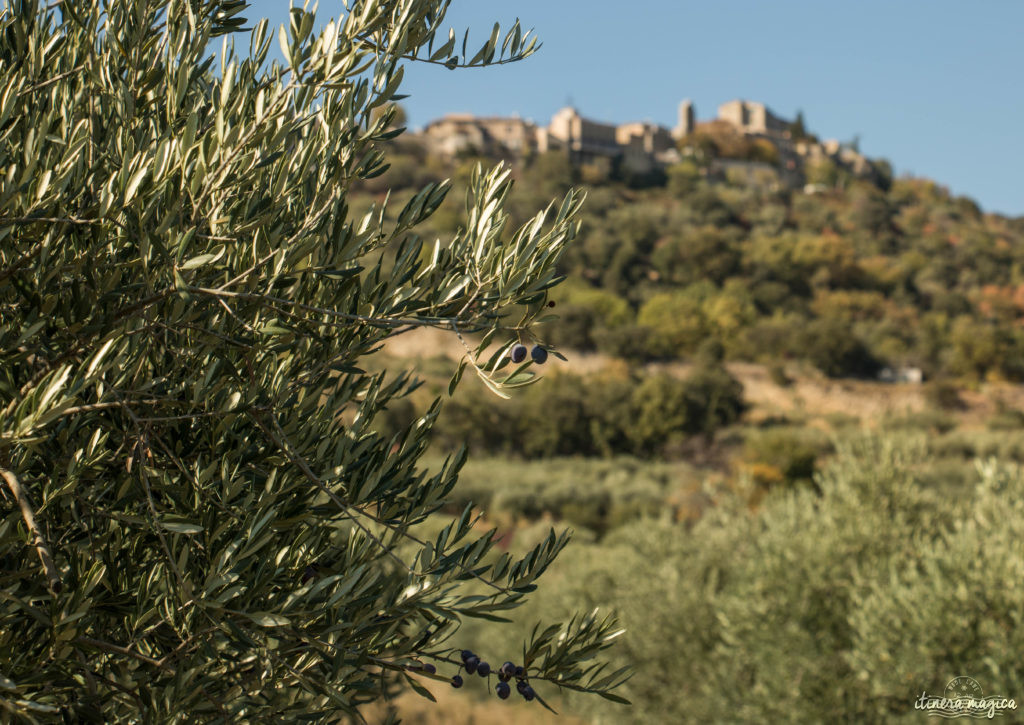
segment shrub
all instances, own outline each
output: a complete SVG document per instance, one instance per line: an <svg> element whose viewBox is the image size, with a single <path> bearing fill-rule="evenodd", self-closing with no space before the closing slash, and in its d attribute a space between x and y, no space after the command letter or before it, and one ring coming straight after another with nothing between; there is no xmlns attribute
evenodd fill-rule
<svg viewBox="0 0 1024 725"><path fill-rule="evenodd" d="M945 411L957 411L965 409L966 405L960 394L960 388L955 382L944 379L932 381L925 386L924 395L928 404L937 409Z"/></svg>
<svg viewBox="0 0 1024 725"><path fill-rule="evenodd" d="M787 372L785 367L782 363L776 362L770 365L768 369L769 379L776 385L783 388L787 388L793 385L794 381Z"/></svg>
<svg viewBox="0 0 1024 725"><path fill-rule="evenodd" d="M848 325L834 318L815 319L806 325L801 336L802 348L807 359L824 374L830 377L854 377L867 378L874 377L882 365Z"/></svg>
<svg viewBox="0 0 1024 725"><path fill-rule="evenodd" d="M548 325L546 331L546 340L556 347L583 352L595 350L595 343L594 339L598 313L593 308L576 304L564 303L558 306L558 321Z"/></svg>
<svg viewBox="0 0 1024 725"><path fill-rule="evenodd" d="M587 381L581 376L571 375L550 375L544 387L535 386L524 393L516 421L504 419L503 426L507 429L515 425L519 432L520 452L528 458L549 457L559 455L587 455L595 452L590 432L590 420L587 403L589 388Z"/></svg>
<svg viewBox="0 0 1024 725"><path fill-rule="evenodd" d="M704 360L695 366L684 382L684 393L687 409L687 424L684 429L686 433L711 435L718 429L737 422L746 409L742 384L720 364Z"/></svg>
<svg viewBox="0 0 1024 725"><path fill-rule="evenodd" d="M803 488L770 492L752 515L742 498L718 492L718 505L690 530L668 523L642 521L616 529L597 545L575 548L554 566L550 576L558 585L547 589L538 600L552 614L586 606L617 606L627 629L617 663L637 663L637 674L622 690L636 704L627 712L609 712L602 702L579 703L597 721L644 723L666 717L697 722L917 722L914 704L923 691L939 694L954 675L970 674L990 693L1019 698L1024 679L1017 664L1024 637L1020 624L1021 570L1024 565L1024 477L1018 467L989 462L976 468L970 494L933 495L914 472L931 457L923 439L854 438L840 443L835 456L816 477L821 494ZM672 673L673 687L664 686L664 673Z"/></svg>
<svg viewBox="0 0 1024 725"><path fill-rule="evenodd" d="M881 422L888 430L906 430L932 432L941 434L952 430L956 425L956 420L949 414L941 411L931 410L927 410L898 416L886 418Z"/></svg>
<svg viewBox="0 0 1024 725"><path fill-rule="evenodd" d="M689 160L685 160L672 166L667 169L667 188L670 194L678 197L682 197L691 192L696 188L700 178L700 171L697 165Z"/></svg>
<svg viewBox="0 0 1024 725"><path fill-rule="evenodd" d="M613 329L598 329L594 331L593 336L597 349L604 354L617 357L632 363L640 363L649 361L656 356L650 350L652 329L646 326L635 324L627 324Z"/></svg>
<svg viewBox="0 0 1024 725"><path fill-rule="evenodd" d="M665 358L674 358L696 349L707 334L707 326L699 296L680 291L657 294L645 303L638 313L637 322L650 330L648 348L652 354Z"/></svg>
<svg viewBox="0 0 1024 725"><path fill-rule="evenodd" d="M632 397L633 423L628 430L628 434L638 454L648 456L657 454L668 438L674 433L683 433L691 424L687 394L687 388L684 382L669 374L660 373L648 376L634 389Z"/></svg>
<svg viewBox="0 0 1024 725"><path fill-rule="evenodd" d="M525 519L537 520L545 516L561 519L599 534L639 518L656 516L665 510L665 497L684 482L690 485L693 472L689 465L647 462L621 456L604 460L589 460L576 457L547 459L542 461L520 461L505 459L480 459L468 462L456 495L460 504L474 503L484 506L495 516L514 520Z"/></svg>
<svg viewBox="0 0 1024 725"><path fill-rule="evenodd" d="M816 470L817 461L829 448L829 444L820 433L807 429L775 428L753 433L747 437L741 457L751 466L766 466L778 472L781 478L770 483L785 482L789 483L802 482L810 482Z"/></svg>

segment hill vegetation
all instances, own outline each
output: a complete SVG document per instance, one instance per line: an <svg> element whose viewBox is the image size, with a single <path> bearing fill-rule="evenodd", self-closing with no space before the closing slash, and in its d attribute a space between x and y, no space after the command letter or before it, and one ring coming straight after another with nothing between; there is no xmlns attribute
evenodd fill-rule
<svg viewBox="0 0 1024 725"><path fill-rule="evenodd" d="M939 694L952 678L965 673L982 683L985 693L1017 698L1024 689L1017 663L1020 599L1015 575L1024 565L1019 545L1024 430L1019 383L1024 377L1024 220L991 215L927 179L892 178L886 162L875 162L873 179L855 178L838 166L808 169L808 191L781 184L765 148L703 143L706 153L762 165L753 173L716 173L698 157L639 179L606 164L571 165L565 156L542 154L517 163L512 214L577 184L588 190L581 235L561 259L566 281L552 297L556 315L537 334L566 352L569 362L551 361L544 382L502 402L478 386L466 386L444 405L433 434L436 455L466 443L479 454L463 469L455 501L484 507L503 549L528 548L550 524L576 531L576 545L551 567L548 588L534 600L554 618L574 609L615 608L627 630L617 661L637 669L622 691L635 704L626 711L579 699L563 705L593 722L651 722L670 712L674 720L708 722L917 722L920 693ZM401 137L386 183L403 195L444 174L463 184L474 158L435 159ZM452 352L429 338L408 340L385 354L418 355L425 389L390 407L382 419L396 427L442 387ZM473 722L490 717L489 708L435 710L404 702L399 712L412 723ZM459 209L443 205L428 224L442 239L459 227ZM921 368L925 384L877 381L884 368ZM464 630L470 646L487 646L493 625L479 621ZM367 203L386 185L372 179L361 188ZM512 617L526 632L532 622Z"/></svg>
<svg viewBox="0 0 1024 725"><path fill-rule="evenodd" d="M926 179L892 178L886 162L875 162L876 179L856 178L839 167L808 168L809 191L786 188L769 167L755 173L710 173L695 158L638 179L607 164L572 165L566 156L548 152L524 159L516 167L517 182L510 204L525 219L530 209L575 185L589 193L580 239L568 249L559 269L570 280L556 295L559 319L542 332L551 343L581 351L597 351L634 361L689 359L709 338L720 342L726 359L774 363L803 359L832 377L874 377L883 367L919 367L926 377L967 380L1024 380L1024 220L982 213L977 204ZM426 157L413 140L400 141L390 172L363 187L368 195L387 188L412 190L448 174L465 181L475 158L447 160ZM458 225L458 209L442 207L431 221L435 233L449 236ZM704 148L733 157L736 150L709 142ZM750 156L771 156L748 140Z"/></svg>

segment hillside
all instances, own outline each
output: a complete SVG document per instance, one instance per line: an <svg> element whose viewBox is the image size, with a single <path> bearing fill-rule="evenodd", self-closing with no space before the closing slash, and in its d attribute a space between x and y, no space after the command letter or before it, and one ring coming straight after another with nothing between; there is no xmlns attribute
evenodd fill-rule
<svg viewBox="0 0 1024 725"><path fill-rule="evenodd" d="M447 398L447 383L465 349L449 332L421 331L398 335L371 361L375 369L416 367L425 385L383 413L378 432L388 437L439 395L445 400L433 431L433 457L467 444L472 452L445 511L453 516L470 502L481 512L480 531L494 529L499 550L522 550L551 528L575 530L575 541L552 568L531 609L510 614L525 632L542 612L557 616L578 608L616 609L626 629L619 663L638 673L622 690L632 708L569 696L555 706L588 722L647 723L665 715L705 722L722 721L722 712L744 713L750 721L850 719L859 722L915 722L914 698L946 683L946 672L971 672L1000 692L1019 692L1012 622L1019 612L1019 596L999 594L1020 567L1018 502L1024 449L1024 221L989 214L930 180L848 173L838 164L806 184L784 184L763 145L701 142L700 135L723 130L699 125L679 142L705 151L644 174L594 160L576 163L560 151L513 156L432 155L412 137L396 140L390 172L362 187L361 205L380 203L385 188L396 187L388 206L397 210L426 182L452 177L455 187L423 234L445 240L458 232L465 184L475 163L510 162L516 178L510 228L574 184L589 192L581 234L564 259L565 282L548 296L556 316L525 343L556 346L567 358L536 367L543 380L502 401L473 380ZM482 686L456 692L441 684L436 705L408 694L395 707L408 722L548 721L539 711L506 711ZM496 630L487 622L466 621L459 633L459 646L492 648ZM950 645L950 631L963 632L963 643Z"/></svg>
<svg viewBox="0 0 1024 725"><path fill-rule="evenodd" d="M546 343L638 361L687 359L709 338L721 342L728 360L770 364L803 359L831 377L877 377L884 368L919 368L926 379L953 378L967 382L1024 379L1024 220L983 213L971 199L953 196L935 181L913 178L859 178L833 167L805 188L787 188L768 169L759 174L718 172L689 158L640 177L598 162L575 164L562 152L550 152L511 160L518 180L511 207L522 216L574 185L588 189L582 236L567 253L562 270L569 280L555 294L560 319L546 328ZM415 139L399 137L389 172L364 186L367 205L385 187L399 190L390 203L394 209L424 183L452 175L456 186L427 229L443 239L457 230L465 180L476 161L494 163L497 158L431 156Z"/></svg>
<svg viewBox="0 0 1024 725"><path fill-rule="evenodd" d="M782 484L807 483L834 449L833 437L861 430L927 433L937 448L933 479L962 482L967 458L993 451L1020 460L1016 436L1022 425L1024 357L1024 220L983 213L975 203L929 180L835 172L826 185L787 187L774 174L718 173L713 163L718 145L702 144L710 159L686 158L642 177L594 160L577 163L561 151L504 157L431 154L416 136L400 136L394 144L391 170L363 186L361 204L379 203L383 188L396 188L388 204L395 210L430 180L453 177L455 189L429 222L425 237L449 238L458 231L465 184L475 164L511 163L516 179L511 205L513 229L527 214L575 184L588 190L583 226L561 266L567 280L550 295L552 318L533 341L565 351L569 362L552 359L541 372L550 380L503 402L472 385L445 406L434 435L439 452L466 443L476 454L528 460L565 456L683 462L737 485L745 475L764 491ZM386 347L388 356L419 358L427 383L422 396L388 412L395 424L407 418L432 394L442 393L463 346L448 334L424 333L398 336ZM677 142L684 152L710 125L698 124ZM873 159L871 168L885 170L888 162Z"/></svg>

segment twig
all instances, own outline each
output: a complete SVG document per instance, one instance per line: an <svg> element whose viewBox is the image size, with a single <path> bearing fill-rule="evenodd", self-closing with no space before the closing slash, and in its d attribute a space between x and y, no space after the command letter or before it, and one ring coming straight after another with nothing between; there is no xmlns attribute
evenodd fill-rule
<svg viewBox="0 0 1024 725"><path fill-rule="evenodd" d="M143 485L153 522L153 528L162 545L169 565L177 580L183 598L187 596L192 601L192 591L191 586L187 586L183 576L172 554L159 522L159 515L156 509L146 470L145 462L150 449L148 439L149 426L143 426L140 419L118 393L116 389L111 389L112 394L121 402L121 408L132 420L139 434L134 447L139 459L139 476Z"/></svg>
<svg viewBox="0 0 1024 725"><path fill-rule="evenodd" d="M226 311L233 317L250 333L256 334L256 330L238 316L233 311L222 298L218 297L217 300Z"/></svg>
<svg viewBox="0 0 1024 725"><path fill-rule="evenodd" d="M461 68L481 68L493 65L503 65L518 62L528 56L522 55L513 55L505 58L477 64L459 63L448 65L449 61L435 60L425 57L421 57L414 54L397 54L390 48L382 44L374 42L363 34L354 38L364 46L374 51L379 55L390 56L412 61L444 66L450 69ZM540 48L542 44L537 44L534 48L534 52ZM451 57L458 57L456 54Z"/></svg>
<svg viewBox="0 0 1024 725"><path fill-rule="evenodd" d="M125 647L84 636L79 636L73 641L104 651L128 656L152 666L162 669L174 671L169 665L148 656Z"/></svg>
<svg viewBox="0 0 1024 725"><path fill-rule="evenodd" d="M85 66L81 65L77 67L53 77L34 86L24 89L19 93L19 97L31 93L38 91L47 86L57 82L78 72L84 70Z"/></svg>
<svg viewBox="0 0 1024 725"><path fill-rule="evenodd" d="M184 640L173 650L162 657L159 661L159 665L162 667L166 665L168 659L176 657L179 652L188 645L192 645L194 641L213 632L218 631L219 627L210 627L206 629L192 634L188 638Z"/></svg>
<svg viewBox="0 0 1024 725"><path fill-rule="evenodd" d="M39 217L23 216L21 217L0 217L0 224L29 224L37 222L56 223L64 223L82 225L102 224L103 220L84 219L69 217Z"/></svg>
<svg viewBox="0 0 1024 725"><path fill-rule="evenodd" d="M57 594L62 590L63 586L54 564L50 550L37 525L33 510L24 492L16 475L12 472L4 469L0 469L0 474L4 479L20 507L23 518L33 538L33 544L36 549L52 593Z"/></svg>
<svg viewBox="0 0 1024 725"><path fill-rule="evenodd" d="M275 296L251 293L233 292L225 290L196 287L189 286L186 291L216 297L220 296L259 302L284 314L292 315L298 319L314 322L318 324L331 324L320 321L312 321L276 306L283 305L310 312L352 321L363 322L372 325L387 328L401 327L406 325L427 326L433 326L449 323L449 318L397 318L375 317L341 312L336 310L308 305Z"/></svg>
<svg viewBox="0 0 1024 725"><path fill-rule="evenodd" d="M119 408L123 406L123 402L109 401L76 406L66 409L61 413L59 417L64 417L77 414L112 408ZM147 400L145 401L137 401L143 403L156 403L160 400Z"/></svg>

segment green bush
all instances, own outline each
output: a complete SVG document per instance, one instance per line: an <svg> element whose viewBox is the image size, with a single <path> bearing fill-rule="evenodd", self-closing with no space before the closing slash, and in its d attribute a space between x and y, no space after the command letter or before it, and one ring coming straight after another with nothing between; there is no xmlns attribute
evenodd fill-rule
<svg viewBox="0 0 1024 725"><path fill-rule="evenodd" d="M956 457L962 459L995 457L1000 459L1020 462L1024 461L1024 430L1017 428L1010 430L996 430L974 431L956 430L939 437L931 438L931 447L937 458Z"/></svg>
<svg viewBox="0 0 1024 725"><path fill-rule="evenodd" d="M720 364L704 362L698 364L685 380L684 387L687 412L687 424L684 429L686 433L711 435L717 430L738 421L747 407L744 401L742 384Z"/></svg>
<svg viewBox="0 0 1024 725"><path fill-rule="evenodd" d="M636 519L655 517L666 511L665 501L673 492L695 486L697 473L686 463L648 462L626 457L598 460L590 460L573 457L531 461L497 458L471 460L465 466L455 496L455 504L460 507L470 503L485 507L494 515L512 520L534 520L549 516L600 534Z"/></svg>
<svg viewBox="0 0 1024 725"><path fill-rule="evenodd" d="M650 330L648 348L653 355L668 359L677 358L695 350L708 333L708 327L702 309L701 295L688 288L686 290L660 293L648 300L639 311L637 322Z"/></svg>
<svg viewBox="0 0 1024 725"><path fill-rule="evenodd" d="M1024 477L1017 467L987 462L975 471L970 495L934 495L914 472L932 456L923 438L857 438L839 444L836 456L816 477L821 493L798 488L769 494L755 514L749 513L743 497L718 492L718 505L690 530L670 523L645 520L617 528L598 544L572 549L550 570L550 586L539 600L552 614L585 607L618 608L626 628L616 664L634 663L638 672L622 691L635 705L627 711L611 710L606 703L580 703L594 723L703 722L781 723L842 722L921 722L913 704L923 691L940 694L952 677L965 674L979 680L986 693L1020 698L1024 682L1018 659L1024 645L1024 585L1020 573L1024 568Z"/></svg>
<svg viewBox="0 0 1024 725"><path fill-rule="evenodd" d="M593 351L596 347L594 337L596 327L598 323L598 312L591 307L572 303L559 305L557 322L547 325L545 336L548 342L558 348L583 352Z"/></svg>
<svg viewBox="0 0 1024 725"><path fill-rule="evenodd" d="M754 432L745 439L742 457L747 464L769 466L778 471L784 481L789 483L810 481L815 473L819 458L829 450L830 444L820 432L812 429L772 428L762 431Z"/></svg>
<svg viewBox="0 0 1024 725"><path fill-rule="evenodd" d="M597 348L601 353L620 358L628 362L637 363L647 362L653 358L650 350L651 328L635 324L628 324L612 329L597 329L593 331L593 338Z"/></svg>
<svg viewBox="0 0 1024 725"><path fill-rule="evenodd" d="M631 403L634 413L633 425L629 426L628 433L638 454L648 456L660 453L660 449L671 435L685 431L692 424L688 403L685 382L671 375L662 373L648 376L633 390Z"/></svg>
<svg viewBox="0 0 1024 725"><path fill-rule="evenodd" d="M782 363L776 362L770 365L768 369L769 379L776 385L783 388L791 387L794 383L794 379L790 377Z"/></svg>
<svg viewBox="0 0 1024 725"><path fill-rule="evenodd" d="M695 189L700 179L700 171L697 165L690 160L685 160L667 168L667 190L674 196L683 197Z"/></svg>
<svg viewBox="0 0 1024 725"><path fill-rule="evenodd" d="M565 373L550 375L543 385L533 386L511 400L498 400L481 388L468 388L446 404L434 430L435 444L446 451L465 443L471 450L522 457L529 459L562 456L606 456L632 454L647 458L663 455L668 443L697 434L709 435L739 419L745 409L742 385L719 364L697 365L685 380L665 373L632 376L609 373L586 376Z"/></svg>
<svg viewBox="0 0 1024 725"><path fill-rule="evenodd" d="M587 379L574 375L558 375L549 377L543 386L533 386L522 395L516 420L504 420L503 426L509 428L515 426L518 431L520 452L527 458L588 454L595 453L590 434L590 418L588 412L589 385Z"/></svg>
<svg viewBox="0 0 1024 725"><path fill-rule="evenodd" d="M801 339L804 356L823 373L830 377L873 377L882 366L862 341L847 324L834 318L815 319L805 326Z"/></svg>
<svg viewBox="0 0 1024 725"><path fill-rule="evenodd" d="M545 334L548 341L559 347L580 351L591 351L601 345L600 340L632 323L634 316L626 300L610 291L575 283L559 290L556 312L558 319L545 326Z"/></svg>
<svg viewBox="0 0 1024 725"><path fill-rule="evenodd" d="M632 401L633 415L628 431L638 455L646 456L663 454L667 445L685 436L700 434L711 435L718 429L737 421L746 408L743 398L743 386L720 364L697 365L684 380L662 373L648 376L635 388Z"/></svg>

